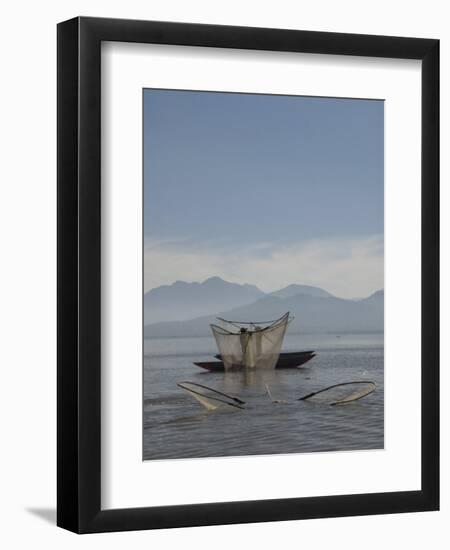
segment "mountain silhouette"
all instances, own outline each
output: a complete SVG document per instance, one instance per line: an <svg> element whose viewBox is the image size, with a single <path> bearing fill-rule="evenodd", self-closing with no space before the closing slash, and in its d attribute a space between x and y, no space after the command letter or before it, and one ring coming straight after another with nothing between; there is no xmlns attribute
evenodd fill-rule
<svg viewBox="0 0 450 550"><path fill-rule="evenodd" d="M265 294L255 286L246 284L238 284L225 281L219 277L211 277L201 283L178 281L170 285L161 286L151 290L144 295L144 324L165 321L177 321L191 319L203 315L251 303Z"/></svg>
<svg viewBox="0 0 450 550"><path fill-rule="evenodd" d="M270 294L265 295L256 287L249 285L234 285L229 290L236 290L234 286L249 289L258 297L252 301L232 307L229 300L226 307L219 307L205 315L193 315L189 318L145 324L144 337L151 338L203 336L210 334L209 324L214 322L217 316L236 321L251 321L260 322L276 319L288 310L295 318L289 328L289 333L342 332L382 332L384 328L384 291L380 290L366 298L358 301L337 298L321 288L304 285L292 285ZM215 284L218 289L231 284L217 278ZM205 307L214 304L212 300L204 303Z"/></svg>

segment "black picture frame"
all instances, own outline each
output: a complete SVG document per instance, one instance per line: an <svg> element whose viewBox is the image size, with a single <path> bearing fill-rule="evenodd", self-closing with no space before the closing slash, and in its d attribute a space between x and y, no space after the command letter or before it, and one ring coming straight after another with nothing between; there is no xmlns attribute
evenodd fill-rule
<svg viewBox="0 0 450 550"><path fill-rule="evenodd" d="M425 39L179 23L78 17L58 24L58 133L58 282L57 469L57 525L78 533L85 533L316 518L438 510L439 506L439 40ZM414 491L216 503L105 510L101 510L101 408L101 296L100 171L101 163L100 130L101 125L100 54L102 41L163 44L390 58L418 59L422 61L422 220L421 421L421 490Z"/></svg>

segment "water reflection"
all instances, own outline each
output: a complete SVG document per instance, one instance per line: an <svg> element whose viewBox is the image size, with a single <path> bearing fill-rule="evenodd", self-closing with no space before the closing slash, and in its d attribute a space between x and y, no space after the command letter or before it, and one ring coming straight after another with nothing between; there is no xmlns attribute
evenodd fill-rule
<svg viewBox="0 0 450 550"><path fill-rule="evenodd" d="M332 347L327 336L318 355L302 368L284 370L211 372L203 371L191 364L197 360L212 360L208 349L199 350L202 339L175 339L165 344L168 353L164 355L164 347L159 341L154 348L155 353L144 358L144 459L176 458L304 452L331 450L372 449L382 448L384 444L384 386L382 337L378 335L361 337L357 335L347 338L333 339L336 345ZM299 401L299 397L332 384L358 379L373 380L377 385L376 391L360 401L340 407L327 407ZM223 410L209 412L184 391L176 386L177 381L188 380L205 385L244 400L248 408L244 410L227 407ZM266 384L275 400L286 400L289 404L273 404L267 392Z"/></svg>

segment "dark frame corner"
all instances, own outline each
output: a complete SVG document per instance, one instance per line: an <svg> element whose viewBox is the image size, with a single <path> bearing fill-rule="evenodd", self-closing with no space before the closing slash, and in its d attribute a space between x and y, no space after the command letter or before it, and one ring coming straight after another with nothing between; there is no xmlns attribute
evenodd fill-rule
<svg viewBox="0 0 450 550"><path fill-rule="evenodd" d="M57 434L58 438L57 525L75 532L81 533L272 521L437 510L439 506L439 40L287 30L78 17L58 24L58 123L57 132L58 154L58 313ZM100 430L100 340L101 330L100 307L101 282L100 273L100 53L101 41L115 41L230 48L414 59L422 60L422 412L422 490L418 491L302 498L125 509L101 511Z"/></svg>

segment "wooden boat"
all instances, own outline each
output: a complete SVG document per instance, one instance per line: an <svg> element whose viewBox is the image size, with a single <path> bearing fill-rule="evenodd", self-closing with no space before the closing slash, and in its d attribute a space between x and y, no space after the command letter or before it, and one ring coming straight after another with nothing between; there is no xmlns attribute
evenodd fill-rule
<svg viewBox="0 0 450 550"><path fill-rule="evenodd" d="M296 368L301 366L317 355L312 351L302 351L298 352L280 353L278 361L275 368L279 369ZM220 354L214 356L218 359L218 361L206 362L194 362L195 365L206 370L217 372L223 371L225 370ZM243 367L239 367L235 370L238 370Z"/></svg>

